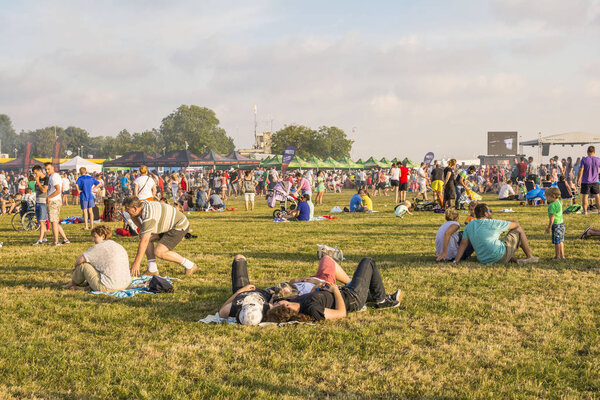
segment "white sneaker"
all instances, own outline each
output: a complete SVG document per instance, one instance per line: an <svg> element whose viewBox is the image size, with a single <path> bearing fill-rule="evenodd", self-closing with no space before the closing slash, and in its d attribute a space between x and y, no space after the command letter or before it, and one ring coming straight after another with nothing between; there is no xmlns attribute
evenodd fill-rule
<svg viewBox="0 0 600 400"><path fill-rule="evenodd" d="M540 261L539 257L537 257L533 256L533 257L523 259L519 259L518 258L517 263L520 264L536 263Z"/></svg>
<svg viewBox="0 0 600 400"><path fill-rule="evenodd" d="M49 239L45 238L40 241L43 243L45 243L49 241L47 240Z"/></svg>
<svg viewBox="0 0 600 400"><path fill-rule="evenodd" d="M32 245L40 245L44 243L42 240L39 240L37 241Z"/></svg>

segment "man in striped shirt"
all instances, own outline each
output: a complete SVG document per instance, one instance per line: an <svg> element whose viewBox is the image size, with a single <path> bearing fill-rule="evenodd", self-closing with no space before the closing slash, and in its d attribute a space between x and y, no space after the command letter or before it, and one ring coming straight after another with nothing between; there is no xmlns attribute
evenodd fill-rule
<svg viewBox="0 0 600 400"><path fill-rule="evenodd" d="M148 275L159 275L156 261L156 257L169 261L181 264L185 270L185 275L191 275L199 268L192 262L172 250L185 236L189 229L189 222L185 215L173 207L165 203L150 201L140 201L137 197L133 196L125 199L123 203L124 209L131 215L133 220L140 229L140 242L137 254L131 268L131 273L134 277L139 275L139 270L144 253L148 260Z"/></svg>

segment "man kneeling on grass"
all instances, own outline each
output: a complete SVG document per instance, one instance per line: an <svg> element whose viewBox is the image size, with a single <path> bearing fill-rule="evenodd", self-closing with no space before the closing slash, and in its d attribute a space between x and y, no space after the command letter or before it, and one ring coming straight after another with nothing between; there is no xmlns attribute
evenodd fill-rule
<svg viewBox="0 0 600 400"><path fill-rule="evenodd" d="M527 263L538 262L539 258L533 256L532 252L529 246L528 240L523 229L517 221L491 220L491 212L486 204L480 203L475 208L474 212L477 219L473 220L466 225L454 263L460 261L470 242L477 256L478 261L485 264L500 263L517 262L521 264ZM519 247L523 250L527 258L515 260L514 256ZM504 239L500 240L500 235L508 231Z"/></svg>
<svg viewBox="0 0 600 400"><path fill-rule="evenodd" d="M66 288L98 291L105 292L113 292L125 289L131 284L131 278L129 270L129 262L126 250L119 244L111 240L111 229L103 224L95 227L90 231L95 245L81 255L75 262L75 268L70 282L62 287Z"/></svg>
<svg viewBox="0 0 600 400"><path fill-rule="evenodd" d="M380 273L373 259L364 257L359 264L350 282L344 286L340 288L335 284L330 285L319 290L302 295L289 301L284 300L277 303L267 312L267 321L274 322L284 322L296 320L306 321L311 320L316 321L338 319L346 317L349 312L361 311L368 301L373 302L376 308L381 309L399 307L403 292L399 289L391 295L386 294Z"/></svg>
<svg viewBox="0 0 600 400"><path fill-rule="evenodd" d="M148 260L148 275L159 275L158 268L156 261L156 257L169 261L181 264L185 270L185 275L192 275L198 268L193 262L172 251L189 231L189 222L185 215L169 204L151 201L140 201L136 196L130 196L123 201L124 210L131 215L134 222L140 229L140 242L137 253L131 269L132 275L138 276L141 263L145 253ZM154 246L155 241L159 242Z"/></svg>

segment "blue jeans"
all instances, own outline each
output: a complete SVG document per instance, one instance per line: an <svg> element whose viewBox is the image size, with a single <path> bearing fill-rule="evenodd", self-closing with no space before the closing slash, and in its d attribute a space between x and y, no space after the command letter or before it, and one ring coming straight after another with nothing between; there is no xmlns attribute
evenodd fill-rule
<svg viewBox="0 0 600 400"><path fill-rule="evenodd" d="M460 205L459 201L461 196L465 190L464 186L456 185L455 188L456 197L455 202L455 209L459 209Z"/></svg>

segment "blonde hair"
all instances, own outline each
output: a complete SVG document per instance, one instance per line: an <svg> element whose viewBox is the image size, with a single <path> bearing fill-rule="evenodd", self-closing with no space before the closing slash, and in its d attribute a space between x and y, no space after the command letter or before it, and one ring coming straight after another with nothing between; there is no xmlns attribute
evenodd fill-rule
<svg viewBox="0 0 600 400"><path fill-rule="evenodd" d="M112 236L112 232L111 228L105 225L99 225L94 227L91 231L91 235L103 236L105 240L109 240Z"/></svg>
<svg viewBox="0 0 600 400"><path fill-rule="evenodd" d="M139 169L140 174L142 175L146 175L148 173L148 169L147 166L143 165L139 168Z"/></svg>
<svg viewBox="0 0 600 400"><path fill-rule="evenodd" d="M451 207L445 210L445 217L446 221L458 221L459 215L458 211L455 208Z"/></svg>
<svg viewBox="0 0 600 400"><path fill-rule="evenodd" d="M87 169L84 167L80 167L79 171L81 175L85 175L87 173Z"/></svg>
<svg viewBox="0 0 600 400"><path fill-rule="evenodd" d="M469 215L474 216L474 212L475 208L478 204L478 202L477 201L473 201L469 204L468 209L469 207Z"/></svg>
<svg viewBox="0 0 600 400"><path fill-rule="evenodd" d="M551 187L551 188L546 189L546 193L545 191L546 197L551 197L557 199L558 199L561 197L561 193L559 189L555 187Z"/></svg>
<svg viewBox="0 0 600 400"><path fill-rule="evenodd" d="M450 167L454 167L455 166L457 162L456 159L450 159L448 163L449 168Z"/></svg>
<svg viewBox="0 0 600 400"><path fill-rule="evenodd" d="M412 207L411 206L411 202L407 200L407 201L404 202L404 205L408 208Z"/></svg>

